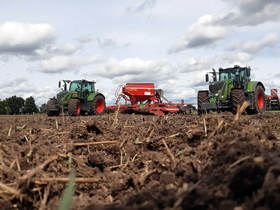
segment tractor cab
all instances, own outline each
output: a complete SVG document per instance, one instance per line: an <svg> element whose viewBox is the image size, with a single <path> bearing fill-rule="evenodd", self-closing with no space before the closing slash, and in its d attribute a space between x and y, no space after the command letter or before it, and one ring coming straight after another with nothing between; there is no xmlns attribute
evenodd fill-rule
<svg viewBox="0 0 280 210"><path fill-rule="evenodd" d="M206 82L209 82L209 74L212 74L212 82L222 81L231 80L236 81L240 81L249 82L250 80L250 71L251 71L250 67L241 67L237 65L236 65L232 68L228 68L222 69L224 68L219 68L219 70L217 73L215 69L212 69L212 72L207 73L206 76ZM217 79L217 75L219 76Z"/></svg>
<svg viewBox="0 0 280 210"><path fill-rule="evenodd" d="M75 80L70 82L69 89L70 92L76 92L79 97L82 98L87 98L89 94L95 92L95 81L77 80Z"/></svg>
<svg viewBox="0 0 280 210"><path fill-rule="evenodd" d="M79 80L75 80L70 83L69 91L78 92L86 92L90 93L91 92L95 92L95 82L93 81Z"/></svg>
<svg viewBox="0 0 280 210"><path fill-rule="evenodd" d="M250 78L250 67L241 67L236 65L232 68L225 68L227 69L220 68L219 71L219 81L223 81L232 80L235 88L244 88L248 83L251 79Z"/></svg>
<svg viewBox="0 0 280 210"><path fill-rule="evenodd" d="M237 65L236 65L232 68L219 68L218 72L214 69L206 75L206 82L210 81L209 80L209 74L213 75L212 76L212 80L210 82L209 87L210 93L214 94L214 95L218 93L218 92L223 95L225 95L225 91L230 92L229 88L225 88L228 86L231 88L244 89L250 81L250 71L251 71L250 67L241 67Z"/></svg>

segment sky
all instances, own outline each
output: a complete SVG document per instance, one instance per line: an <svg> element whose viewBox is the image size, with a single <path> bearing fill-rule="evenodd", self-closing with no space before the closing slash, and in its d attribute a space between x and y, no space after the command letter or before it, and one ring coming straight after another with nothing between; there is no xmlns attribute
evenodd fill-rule
<svg viewBox="0 0 280 210"><path fill-rule="evenodd" d="M183 99L187 102L196 103L197 90L208 89L205 79L205 73L221 67L231 67L235 65L250 66L252 70L252 80L263 82L266 88L266 93L270 95L270 88L277 88L280 93L280 0L198 0L194 1L176 0L84 0L80 1L70 0L53 1L23 0L1 0L0 17L0 100L14 95L26 98L30 96L34 97L38 105L45 103L58 92L58 81L64 79L84 79L96 81L96 88L105 95L107 104L114 104L116 89L122 84L129 82L154 82L157 88L163 89L166 97L171 101L179 101Z"/></svg>

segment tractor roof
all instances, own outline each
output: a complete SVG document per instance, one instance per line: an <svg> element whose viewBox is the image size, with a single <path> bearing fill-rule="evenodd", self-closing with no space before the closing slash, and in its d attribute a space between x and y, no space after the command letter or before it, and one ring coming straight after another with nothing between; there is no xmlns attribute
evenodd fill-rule
<svg viewBox="0 0 280 210"><path fill-rule="evenodd" d="M219 72L233 72L239 70L251 69L249 68L251 67L241 67L237 65L233 66L235 67L230 68L226 68L222 69L224 68L219 68Z"/></svg>
<svg viewBox="0 0 280 210"><path fill-rule="evenodd" d="M70 82L79 82L83 83L83 82L96 83L96 81L94 80L91 81L82 79L83 80L74 80Z"/></svg>

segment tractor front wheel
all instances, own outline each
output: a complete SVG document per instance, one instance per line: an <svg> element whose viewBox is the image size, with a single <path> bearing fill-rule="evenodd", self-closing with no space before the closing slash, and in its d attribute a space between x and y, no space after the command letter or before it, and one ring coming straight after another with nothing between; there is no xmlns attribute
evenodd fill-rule
<svg viewBox="0 0 280 210"><path fill-rule="evenodd" d="M94 99L90 104L90 113L96 115L100 115L104 114L106 109L106 105L104 97L101 95L97 95Z"/></svg>
<svg viewBox="0 0 280 210"><path fill-rule="evenodd" d="M265 97L264 88L260 85L258 85L255 90L254 97L254 102L253 102L255 106L254 109L255 110L249 111L249 114L262 113L264 113L266 109Z"/></svg>
<svg viewBox="0 0 280 210"><path fill-rule="evenodd" d="M209 92L207 91L199 91L198 94L197 98L198 114L202 114L205 110L202 109L201 106L202 103L206 103L209 102Z"/></svg>
<svg viewBox="0 0 280 210"><path fill-rule="evenodd" d="M70 101L68 105L68 112L70 116L76 116L80 115L81 111L80 106L80 100L78 99L70 99Z"/></svg>
<svg viewBox="0 0 280 210"><path fill-rule="evenodd" d="M245 100L245 96L244 91L243 89L232 89L231 92L231 96L232 110L233 114L236 114L238 107L238 106L241 107Z"/></svg>

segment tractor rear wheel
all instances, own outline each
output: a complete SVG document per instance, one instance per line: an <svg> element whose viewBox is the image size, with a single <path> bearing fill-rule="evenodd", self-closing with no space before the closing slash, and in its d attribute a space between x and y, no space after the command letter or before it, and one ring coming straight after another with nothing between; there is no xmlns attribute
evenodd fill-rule
<svg viewBox="0 0 280 210"><path fill-rule="evenodd" d="M238 106L241 107L245 100L245 96L244 91L243 89L232 89L231 92L231 96L232 110L233 114L236 114L238 107Z"/></svg>
<svg viewBox="0 0 280 210"><path fill-rule="evenodd" d="M202 114L205 110L202 109L201 106L202 103L206 103L209 102L209 92L207 91L199 91L198 94L197 98L198 114Z"/></svg>
<svg viewBox="0 0 280 210"><path fill-rule="evenodd" d="M76 116L80 115L81 111L80 106L80 100L78 99L70 99L70 101L68 105L68 112L70 116Z"/></svg>
<svg viewBox="0 0 280 210"><path fill-rule="evenodd" d="M255 106L253 110L248 112L250 113L248 114L264 113L266 109L265 97L264 88L260 85L258 85L255 90L254 96L254 100L253 103Z"/></svg>
<svg viewBox="0 0 280 210"><path fill-rule="evenodd" d="M96 115L100 115L104 114L106 109L106 105L104 97L101 95L97 95L91 103L90 101L90 113Z"/></svg>
<svg viewBox="0 0 280 210"><path fill-rule="evenodd" d="M56 100L54 99L50 99L47 103L47 109L46 109L48 117L49 116L58 116L59 114L59 109L57 110L53 110L53 109L56 105Z"/></svg>

